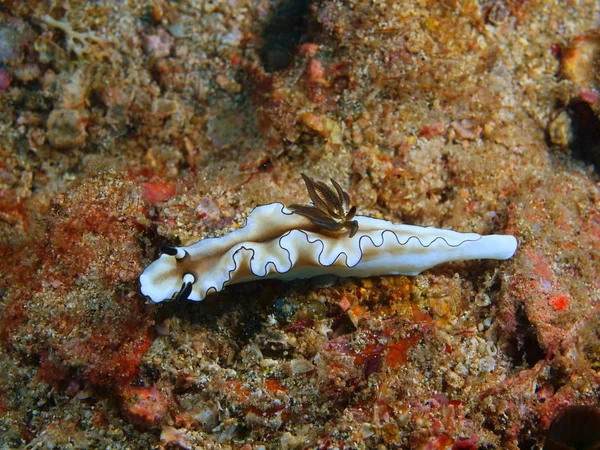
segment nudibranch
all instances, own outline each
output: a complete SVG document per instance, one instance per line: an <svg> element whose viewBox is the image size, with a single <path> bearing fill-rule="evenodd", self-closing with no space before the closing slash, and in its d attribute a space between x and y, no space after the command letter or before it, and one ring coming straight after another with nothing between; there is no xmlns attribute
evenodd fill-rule
<svg viewBox="0 0 600 450"><path fill-rule="evenodd" d="M313 204L308 206L292 205L288 209L282 203L273 203L256 207L248 216L245 226L219 238L208 238L186 247L164 246L160 257L149 265L140 276L141 292L155 303L174 298L200 301L229 285L263 279L293 280L330 274L342 277L363 277L398 274L412 276L442 263L459 260L489 259L506 260L514 255L518 244L515 237L508 235L482 235L428 227L399 224L366 216L355 216L355 207L350 207L349 196L338 183L332 180L335 191L323 183L304 178Z"/></svg>

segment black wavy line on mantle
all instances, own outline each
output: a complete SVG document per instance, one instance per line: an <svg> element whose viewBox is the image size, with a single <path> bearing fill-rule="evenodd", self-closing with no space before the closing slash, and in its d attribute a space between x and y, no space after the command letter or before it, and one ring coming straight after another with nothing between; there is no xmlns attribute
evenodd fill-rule
<svg viewBox="0 0 600 450"><path fill-rule="evenodd" d="M269 261L262 267L266 275L257 275L251 266L255 256L256 251L243 245L233 253L231 257L234 263L234 267L228 271L228 279L223 282L220 287L216 286L212 286L207 289L204 296L198 300L191 301L203 301L206 297L212 293L217 293L222 291L232 279L234 274L239 268L235 258L238 253L243 250L251 251L252 255L248 261L250 273L258 279L264 278L268 275L267 268L271 263L278 274L284 274L293 270L295 266L290 254L289 250L281 245L281 240L293 231L298 231L304 234L307 243L312 244L319 242L322 246L317 258L318 263L323 267L329 267L335 264L342 255L346 258L344 263L349 270L355 267L361 262L363 255L362 238L368 239L375 248L380 248L385 242L384 235L386 232L391 234L395 238L398 245L405 246L412 239L416 239L423 248L427 248L434 244L436 241L441 240L449 247L456 248L468 242L477 242L483 237L479 235L478 239L466 239L455 245L450 244L445 237L439 236L435 238L427 244L424 244L418 236L414 235L408 237L405 242L400 242L400 240L395 232L389 229L383 229L380 234L381 242L378 246L371 237L367 235L360 236L358 245L360 256L357 262L352 265L348 265L348 255L345 251L341 251L333 260L331 264L325 264L320 260L326 247L322 239L318 238L311 240L307 232L301 229L294 229L288 231L279 237L277 244L285 253L286 251L290 269L284 271L280 271L274 261ZM182 298L186 298L192 293L190 292L185 295L181 295L183 290L190 287L184 284L179 292L173 296L177 299ZM288 213L284 211L285 205L282 204L281 213L287 215L292 215L292 212ZM274 202L263 206L276 204L279 202ZM256 208L249 213L249 218ZM211 239L221 239L219 238L208 238ZM185 252L185 247L181 247Z"/></svg>

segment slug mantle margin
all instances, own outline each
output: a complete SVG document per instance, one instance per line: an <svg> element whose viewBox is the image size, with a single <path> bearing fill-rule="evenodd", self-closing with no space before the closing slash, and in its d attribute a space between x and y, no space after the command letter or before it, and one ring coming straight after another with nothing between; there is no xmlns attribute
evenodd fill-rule
<svg viewBox="0 0 600 450"><path fill-rule="evenodd" d="M201 301L208 295L233 284L262 279L291 280L329 274L345 277L364 277L380 275L414 275L442 263L459 260L490 259L504 260L513 257L518 245L517 239L509 235L481 235L474 233L462 233L450 230L399 224L366 216L355 216L359 229L353 236L334 234L320 228L307 218L292 212L279 202L256 207L249 215L245 226L219 238L206 238L186 247L165 246L160 257L149 265L140 276L141 292L155 303L174 298Z"/></svg>

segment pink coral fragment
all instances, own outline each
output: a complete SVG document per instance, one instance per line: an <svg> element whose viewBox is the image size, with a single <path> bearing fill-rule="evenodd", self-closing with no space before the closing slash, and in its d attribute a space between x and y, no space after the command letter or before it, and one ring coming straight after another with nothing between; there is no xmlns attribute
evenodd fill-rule
<svg viewBox="0 0 600 450"><path fill-rule="evenodd" d="M350 301L344 296L340 301L339 304L340 308L344 311L346 311L349 309L350 305Z"/></svg>
<svg viewBox="0 0 600 450"><path fill-rule="evenodd" d="M144 183L143 182L142 193L145 200L152 204L163 203L167 201L176 194L176 188L175 184L171 183L161 182L148 182Z"/></svg>
<svg viewBox="0 0 600 450"><path fill-rule="evenodd" d="M163 393L155 386L149 387L131 387L124 389L122 393L123 403L123 412L132 422L140 426L147 427L153 427L161 423L168 413L170 403L168 396Z"/></svg>

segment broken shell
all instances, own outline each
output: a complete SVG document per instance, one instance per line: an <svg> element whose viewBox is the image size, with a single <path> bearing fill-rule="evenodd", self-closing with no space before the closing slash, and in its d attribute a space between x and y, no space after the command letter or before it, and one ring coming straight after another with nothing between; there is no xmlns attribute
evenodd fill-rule
<svg viewBox="0 0 600 450"><path fill-rule="evenodd" d="M549 122L548 131L549 138L553 145L557 145L564 150L568 150L569 146L573 141L574 137L573 135L572 122L570 115L566 110L562 110Z"/></svg>

